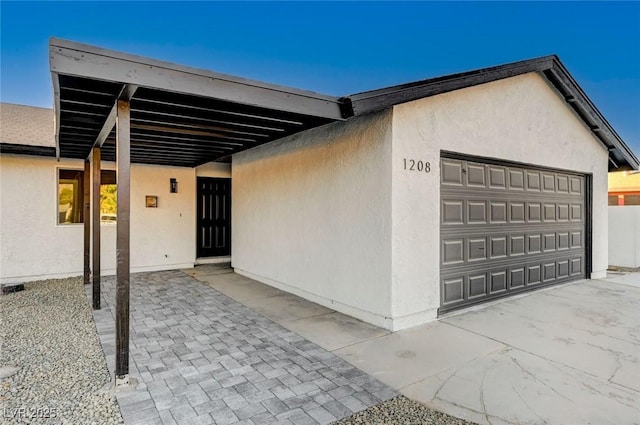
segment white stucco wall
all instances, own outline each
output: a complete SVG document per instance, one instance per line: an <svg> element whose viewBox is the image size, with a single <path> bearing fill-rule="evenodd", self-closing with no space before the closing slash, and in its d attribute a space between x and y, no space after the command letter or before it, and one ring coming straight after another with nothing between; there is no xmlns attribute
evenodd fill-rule
<svg viewBox="0 0 640 425"><path fill-rule="evenodd" d="M78 275L82 274L83 264L83 224L58 225L56 219L57 197L57 168L83 169L83 162L66 160L57 163L54 159L11 155L0 155L0 283L27 281L37 279ZM192 267L195 260L195 170L190 168L149 166L135 164L131 170L131 272ZM116 226L112 224L101 224L101 275L115 274L115 240ZM145 195L157 195L159 207L154 209L145 207ZM169 180L172 176L178 180L179 189L177 194L169 194ZM103 163L103 169L114 169L114 163Z"/></svg>
<svg viewBox="0 0 640 425"><path fill-rule="evenodd" d="M640 206L612 206L608 208L609 220L608 224L609 236L609 264L614 266L635 267L640 267Z"/></svg>
<svg viewBox="0 0 640 425"><path fill-rule="evenodd" d="M393 108L392 234L393 268L392 313L395 330L435 319L440 302L439 267L439 216L440 180L439 157L442 150L588 173L593 173L593 278L605 276L607 265L607 175L608 153L544 78L537 74L531 73L398 105ZM431 162L431 173L407 172L403 168L403 157Z"/></svg>
<svg viewBox="0 0 640 425"><path fill-rule="evenodd" d="M391 156L390 110L341 123L327 125L234 155L232 163L232 265L236 271L329 307L381 326L389 327L391 262L390 220Z"/></svg>

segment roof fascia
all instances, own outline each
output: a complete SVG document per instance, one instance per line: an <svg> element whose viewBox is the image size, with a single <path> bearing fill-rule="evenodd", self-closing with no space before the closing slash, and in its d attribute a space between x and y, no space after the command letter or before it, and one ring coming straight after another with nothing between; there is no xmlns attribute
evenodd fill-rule
<svg viewBox="0 0 640 425"><path fill-rule="evenodd" d="M596 138L609 150L610 160L615 168L620 168L623 162L630 167L634 169L640 169L640 161L612 127L567 70L560 60L556 56L553 68L544 73L545 76L564 97L565 95L565 100L569 105L581 118L590 129Z"/></svg>
<svg viewBox="0 0 640 425"><path fill-rule="evenodd" d="M236 77L109 50L52 37L49 44L50 69L55 78L56 74L108 81L198 96L208 97L246 105L311 116L340 120L345 118L342 113L342 102L336 97Z"/></svg>
<svg viewBox="0 0 640 425"><path fill-rule="evenodd" d="M354 94L344 99L346 105L350 106L352 115L360 115L388 108L398 104L473 86L533 72L539 72L555 87L568 104L586 124L597 139L609 150L610 160L614 168L626 166L636 169L640 168L639 160L606 120L586 94L569 73L556 55L542 57L463 73L441 77Z"/></svg>

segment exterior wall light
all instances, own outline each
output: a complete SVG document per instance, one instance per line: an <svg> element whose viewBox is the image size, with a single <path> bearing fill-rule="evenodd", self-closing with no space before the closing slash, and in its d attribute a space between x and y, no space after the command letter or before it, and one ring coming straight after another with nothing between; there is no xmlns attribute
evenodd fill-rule
<svg viewBox="0 0 640 425"><path fill-rule="evenodd" d="M176 193L178 192L177 188L178 186L176 178L170 178L170 193Z"/></svg>

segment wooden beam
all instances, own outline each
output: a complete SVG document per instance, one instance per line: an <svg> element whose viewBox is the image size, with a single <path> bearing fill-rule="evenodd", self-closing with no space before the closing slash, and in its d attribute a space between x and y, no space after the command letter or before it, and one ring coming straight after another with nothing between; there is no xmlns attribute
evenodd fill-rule
<svg viewBox="0 0 640 425"><path fill-rule="evenodd" d="M256 141L256 138L235 137L227 134L216 132L205 131L182 128L176 128L168 126L139 124L132 124L131 128L135 130L151 131L183 135L198 136L213 138L217 138L241 141L252 142Z"/></svg>
<svg viewBox="0 0 640 425"><path fill-rule="evenodd" d="M90 249L91 227L91 217L90 213L91 209L91 204L90 200L91 196L91 174L90 161L85 158L84 167L83 196L83 207L84 239L83 243L84 255L84 284L87 285L90 283L90 276L91 272L90 263Z"/></svg>
<svg viewBox="0 0 640 425"><path fill-rule="evenodd" d="M59 76L52 72L52 80L54 96L54 106L55 116L54 123L55 153L57 159L60 160L60 127L61 123L60 114L60 91Z"/></svg>
<svg viewBox="0 0 640 425"><path fill-rule="evenodd" d="M94 147L92 151L92 200L91 204L92 228L92 246L93 250L92 273L92 279L93 285L92 289L93 309L98 310L101 308L101 300L100 296L101 284L101 268L100 259L101 255L100 242L100 196L101 174L101 151L99 147Z"/></svg>
<svg viewBox="0 0 640 425"><path fill-rule="evenodd" d="M116 274L116 385L121 384L128 385L129 363L129 314L130 280L130 137L130 105L128 101L118 100L117 105L116 138L117 221L116 256L117 261Z"/></svg>
<svg viewBox="0 0 640 425"><path fill-rule="evenodd" d="M109 50L70 41L53 38L49 42L50 70L54 73L99 80L139 85L149 88L218 99L268 109L339 120L344 120L340 109L341 101L335 97L266 83L188 67Z"/></svg>
<svg viewBox="0 0 640 425"><path fill-rule="evenodd" d="M102 147L102 146L112 130L115 125L116 121L117 109L117 101L116 101L108 114L96 139L94 142L93 146ZM138 87L138 85L124 84L121 92L118 98L123 100L130 101Z"/></svg>

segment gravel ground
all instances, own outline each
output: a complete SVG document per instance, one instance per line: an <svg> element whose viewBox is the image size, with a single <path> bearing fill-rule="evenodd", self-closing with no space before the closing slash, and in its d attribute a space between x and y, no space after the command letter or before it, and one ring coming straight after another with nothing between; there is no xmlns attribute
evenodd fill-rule
<svg viewBox="0 0 640 425"><path fill-rule="evenodd" d="M640 268L634 268L619 266L609 266L608 271L615 272L627 273L640 272Z"/></svg>
<svg viewBox="0 0 640 425"><path fill-rule="evenodd" d="M86 424L123 424L122 417L114 396L105 389L110 380L105 359L98 339L90 308L84 292L81 277L34 282L25 285L25 291L0 296L0 371L16 365L18 372L7 378L3 378L0 387L0 423Z"/></svg>
<svg viewBox="0 0 640 425"><path fill-rule="evenodd" d="M403 396L400 396L371 407L352 416L335 422L331 425L473 425L475 424L437 411L429 408L422 404L411 400Z"/></svg>

